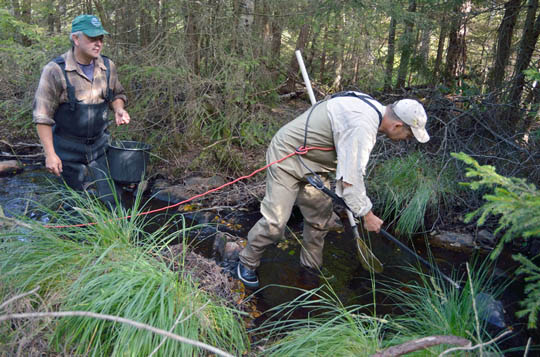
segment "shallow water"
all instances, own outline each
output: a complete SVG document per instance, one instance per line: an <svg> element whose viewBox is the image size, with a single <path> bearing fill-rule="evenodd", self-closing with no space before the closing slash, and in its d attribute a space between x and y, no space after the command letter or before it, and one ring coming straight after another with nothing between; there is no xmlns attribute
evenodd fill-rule
<svg viewBox="0 0 540 357"><path fill-rule="evenodd" d="M0 177L0 205L3 209L6 216L12 216L23 215L29 212L36 207L36 203L40 201L40 196L50 191L51 187L51 182L58 182L58 179L53 175L42 169L31 169L31 167L26 169L20 174L12 176Z"/></svg>

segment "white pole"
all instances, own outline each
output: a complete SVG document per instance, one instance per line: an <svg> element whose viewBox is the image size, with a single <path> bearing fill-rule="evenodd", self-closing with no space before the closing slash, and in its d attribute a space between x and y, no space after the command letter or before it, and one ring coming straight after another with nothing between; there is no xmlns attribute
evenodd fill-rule
<svg viewBox="0 0 540 357"><path fill-rule="evenodd" d="M316 104L316 101L312 88L306 69L302 58L300 50L296 50L295 53L298 62L300 67L305 84L312 105Z"/></svg>

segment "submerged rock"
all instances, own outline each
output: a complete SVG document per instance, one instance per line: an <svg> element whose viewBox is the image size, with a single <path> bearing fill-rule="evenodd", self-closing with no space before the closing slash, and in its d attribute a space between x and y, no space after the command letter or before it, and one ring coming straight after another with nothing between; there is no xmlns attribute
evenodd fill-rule
<svg viewBox="0 0 540 357"><path fill-rule="evenodd" d="M505 311L502 302L494 299L494 297L488 294L484 293L479 293L476 297L476 303L479 310L479 314L481 318L485 320L489 323L499 328L506 328L505 315L504 317Z"/></svg>
<svg viewBox="0 0 540 357"><path fill-rule="evenodd" d="M160 179L155 181L153 186L152 191L156 198L163 201L174 202L182 201L196 195L201 194L211 189L216 188L224 184L225 180L219 176L214 176L207 178L196 176L185 179L183 183L175 185L171 185L165 180Z"/></svg>
<svg viewBox="0 0 540 357"><path fill-rule="evenodd" d="M478 232L477 237L477 242L483 246L490 247L494 247L496 243L497 240L494 234L489 231L484 229L483 229Z"/></svg>
<svg viewBox="0 0 540 357"><path fill-rule="evenodd" d="M243 248L245 244L245 240L241 238L228 233L222 232L217 232L214 240L213 249L213 255L217 262L230 261L237 261L239 253Z"/></svg>
<svg viewBox="0 0 540 357"><path fill-rule="evenodd" d="M22 171L23 170L22 166L18 161L14 160L9 160L5 161L0 161L0 176L10 175L18 173Z"/></svg>
<svg viewBox="0 0 540 357"><path fill-rule="evenodd" d="M473 235L465 233L461 233L445 231L440 232L435 234L430 237L430 244L436 246L442 247L451 250L455 250L472 249L477 247Z"/></svg>

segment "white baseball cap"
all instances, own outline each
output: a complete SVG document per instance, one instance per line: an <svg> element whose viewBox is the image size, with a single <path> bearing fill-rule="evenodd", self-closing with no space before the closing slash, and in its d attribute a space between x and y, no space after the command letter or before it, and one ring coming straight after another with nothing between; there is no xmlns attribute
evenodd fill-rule
<svg viewBox="0 0 540 357"><path fill-rule="evenodd" d="M412 99L403 99L392 104L392 109L399 119L400 119L410 127L416 139L422 143L428 142L430 138L425 128L427 121L427 115L421 103Z"/></svg>

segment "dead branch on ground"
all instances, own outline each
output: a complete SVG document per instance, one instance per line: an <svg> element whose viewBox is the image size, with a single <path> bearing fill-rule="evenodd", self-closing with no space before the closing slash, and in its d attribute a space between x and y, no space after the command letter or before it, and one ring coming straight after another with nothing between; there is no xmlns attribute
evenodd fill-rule
<svg viewBox="0 0 540 357"><path fill-rule="evenodd" d="M467 339L461 337L449 335L439 335L437 336L431 336L409 341L399 345L390 347L382 351L375 354L371 355L371 357L388 357L401 356L408 353L416 351L421 350L434 346L442 344L447 344L463 346L471 346L471 342Z"/></svg>

